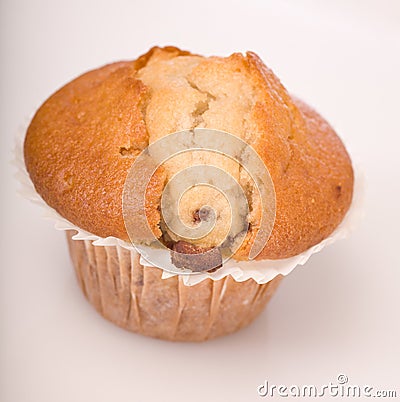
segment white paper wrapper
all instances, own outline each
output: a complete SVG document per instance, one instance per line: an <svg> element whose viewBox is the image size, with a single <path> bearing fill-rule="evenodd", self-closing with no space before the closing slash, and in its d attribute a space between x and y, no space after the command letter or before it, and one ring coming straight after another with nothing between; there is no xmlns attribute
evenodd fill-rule
<svg viewBox="0 0 400 402"><path fill-rule="evenodd" d="M206 272L189 275L185 274L181 275L184 284L190 286L197 284L207 278L214 280L219 280L229 275L239 282L245 281L252 278L259 284L267 283L278 275L288 275L297 265L304 265L313 254L321 251L324 247L348 236L357 226L363 215L364 191L364 178L360 167L353 165L355 176L355 183L352 204L344 219L332 234L321 242L300 254L290 258L278 260L244 261L238 261L231 259L215 272L211 273ZM25 198L41 206L44 210L44 218L54 221L54 225L57 230L76 230L77 234L73 236L73 240L91 240L95 246L114 246L118 245L129 250L138 251L133 245L120 239L113 237L102 238L82 230L64 218L52 208L48 206L36 191L25 168L23 156L23 138L26 130L21 130L16 142L14 163L17 169L16 177L21 186L19 193ZM170 265L170 254L166 251L155 250L148 247L140 247L141 256L140 263L145 266L154 266L147 261L151 255L150 261L160 261L160 266ZM177 275L163 270L162 279Z"/></svg>

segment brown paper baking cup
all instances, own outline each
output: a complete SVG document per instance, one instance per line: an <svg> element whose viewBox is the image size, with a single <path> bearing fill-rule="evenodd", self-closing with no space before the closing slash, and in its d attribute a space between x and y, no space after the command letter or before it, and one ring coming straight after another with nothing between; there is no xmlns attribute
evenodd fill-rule
<svg viewBox="0 0 400 402"><path fill-rule="evenodd" d="M218 280L206 279L196 285L188 286L184 284L181 276L176 276L166 279L161 278L162 270L157 268L140 265L140 256L136 251L117 246L94 246L91 240L73 240L74 231L70 230L66 232L71 256L79 284L87 299L103 317L123 328L133 332L157 338L175 341L203 341L234 332L250 324L261 312L281 281L282 274L265 284L258 284L252 279L237 283L230 275Z"/></svg>

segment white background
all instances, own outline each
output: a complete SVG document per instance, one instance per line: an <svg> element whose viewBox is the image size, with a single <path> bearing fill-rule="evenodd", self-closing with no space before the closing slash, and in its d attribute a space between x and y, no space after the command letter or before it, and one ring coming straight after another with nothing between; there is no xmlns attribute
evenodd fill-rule
<svg viewBox="0 0 400 402"><path fill-rule="evenodd" d="M275 384L327 384L343 372L355 384L369 384L379 389L396 389L400 396L400 302L400 237L400 149L399 112L400 86L400 7L397 1L223 1L172 1L10 1L1 1L0 18L1 44L1 234L0 241L1 275L0 398L1 402L210 401L258 401L257 386L266 379ZM268 308L253 325L237 334L203 344L179 344L150 339L123 331L102 319L84 299L75 281L63 234L54 230L51 223L42 219L40 209L15 195L17 185L10 164L14 135L36 108L57 88L84 71L115 60L135 58L152 46L174 44L201 54L228 55L235 51L254 50L275 71L287 88L312 104L330 121L344 140L355 160L361 161L367 176L366 218L350 238L329 247L287 277Z"/></svg>

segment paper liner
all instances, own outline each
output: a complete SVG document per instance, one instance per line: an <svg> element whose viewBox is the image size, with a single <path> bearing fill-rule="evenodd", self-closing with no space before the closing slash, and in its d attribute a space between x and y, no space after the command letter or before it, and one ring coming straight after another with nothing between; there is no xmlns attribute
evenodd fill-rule
<svg viewBox="0 0 400 402"><path fill-rule="evenodd" d="M264 284L272 280L278 275L286 276L298 265L304 265L313 254L319 252L326 246L346 237L355 229L363 215L364 189L364 177L359 166L353 167L355 176L353 199L350 207L342 222L331 235L316 245L297 255L289 258L278 260L244 261L237 261L232 259L225 263L223 267L212 273L205 272L190 275L184 274L179 274L184 284L192 287L208 278L217 281L230 275L236 282L242 282L251 278L259 284ZM19 192L22 196L41 206L44 210L44 218L52 220L56 229L64 231L73 230L77 232L72 238L76 240L92 241L94 246L114 246L133 251L140 251L140 262L141 266L154 267L146 259L154 260L148 256L155 251L148 247L135 248L132 244L114 237L103 238L87 232L65 219L46 203L36 191L26 170L23 155L23 137L26 130L22 130L16 141L14 164L17 168L16 178L21 185ZM162 278L167 279L179 275L162 270ZM160 259L162 266L162 259L169 262L170 256L166 250Z"/></svg>
<svg viewBox="0 0 400 402"><path fill-rule="evenodd" d="M70 252L80 287L89 301L103 317L123 328L147 336L176 341L203 341L237 331L252 322L260 313L279 285L282 276L278 276L266 284L258 284L252 280L239 283L229 276L216 282L208 278L193 286L185 286L179 276L161 280L161 269L140 265L140 255L135 250L128 250L120 245L100 247L96 246L89 240L72 240L73 231L66 231Z"/></svg>

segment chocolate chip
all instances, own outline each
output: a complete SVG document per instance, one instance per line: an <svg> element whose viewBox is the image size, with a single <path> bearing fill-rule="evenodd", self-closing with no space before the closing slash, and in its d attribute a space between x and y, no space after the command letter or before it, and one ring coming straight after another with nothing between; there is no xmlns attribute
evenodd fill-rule
<svg viewBox="0 0 400 402"><path fill-rule="evenodd" d="M171 261L177 268L184 269L188 269L194 272L201 272L208 271L212 272L221 267L222 267L222 257L220 249L218 247L212 248L213 247L204 248L185 241L179 241L173 245L171 252Z"/></svg>
<svg viewBox="0 0 400 402"><path fill-rule="evenodd" d="M201 221L206 221L209 219L210 215L210 211L208 207L202 207L201 209L194 211L193 215L193 219L194 223L198 223Z"/></svg>
<svg viewBox="0 0 400 402"><path fill-rule="evenodd" d="M199 217L201 221L206 221L208 220L210 215L210 211L209 208L205 207L202 207L199 211Z"/></svg>

